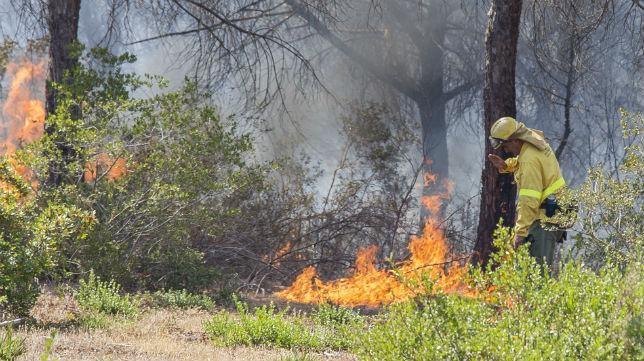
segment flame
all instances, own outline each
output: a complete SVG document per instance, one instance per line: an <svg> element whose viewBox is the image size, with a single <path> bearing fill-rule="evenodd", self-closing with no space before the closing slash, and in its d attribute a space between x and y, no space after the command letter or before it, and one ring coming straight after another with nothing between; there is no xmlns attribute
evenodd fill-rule
<svg viewBox="0 0 644 361"><path fill-rule="evenodd" d="M428 291L423 280L429 280L433 282L432 290L440 290L447 293L456 293L467 296L476 296L478 292L463 281L467 271L467 266L461 266L458 262L448 259L448 247L445 240L445 235L436 219L441 204L448 192L423 198L422 203L434 217L426 222L422 235L412 237L408 246L411 256L406 260L398 264L395 271L377 268L376 255L379 248L374 245L361 249L357 254L354 273L349 277L327 282L320 280L314 267L307 267L295 280L292 285L276 294L279 298L300 303L330 303L346 306L365 306L376 307L406 300L422 292ZM431 175L425 175L424 180L432 179Z"/></svg>
<svg viewBox="0 0 644 361"><path fill-rule="evenodd" d="M37 140L44 135L45 109L43 100L44 94L47 61L43 60L35 63L23 58L8 65L6 72L10 81L9 89L6 100L2 108L2 123L0 127L0 155L11 156L22 145ZM109 180L115 180L127 174L126 160L122 158L111 159L106 153L101 153L93 160L86 163L84 177L85 182L93 182L99 177L105 176ZM31 170L20 164L10 157L9 161L18 174L27 180L32 178ZM32 187L38 187L37 182L32 180Z"/></svg>
<svg viewBox="0 0 644 361"><path fill-rule="evenodd" d="M46 73L46 61L42 60L36 63L30 61L26 57L7 65L6 72L9 83L7 96L2 108L2 113L0 127L0 156L7 156L7 161L13 170L29 183L34 189L38 187L38 183L33 179L31 170L18 162L12 156L21 145L31 142L41 137L44 132L45 110L43 99L44 95L44 84ZM5 182L0 182L0 188L6 191L16 191L13 186Z"/></svg>
<svg viewBox="0 0 644 361"><path fill-rule="evenodd" d="M95 182L99 178L105 177L107 180L112 181L116 180L127 174L127 168L125 159L120 157L115 159L111 157L106 153L99 153L93 160L89 161L85 164L85 168L83 180L87 183Z"/></svg>
<svg viewBox="0 0 644 361"><path fill-rule="evenodd" d="M31 142L41 137L44 131L45 109L43 99L42 101L46 71L46 61L42 60L36 63L31 62L25 58L11 63L7 66L6 72L10 81L9 89L6 100L2 108L2 124L0 128L0 140L3 144L0 148L0 155L12 155L20 145ZM35 94L35 89L39 90L39 94Z"/></svg>
<svg viewBox="0 0 644 361"><path fill-rule="evenodd" d="M292 244L290 240L286 244L276 251L274 257L269 257L271 256L267 254L261 257L263 262L271 264L276 268L279 268L280 264L281 264L282 258L290 252L292 248Z"/></svg>

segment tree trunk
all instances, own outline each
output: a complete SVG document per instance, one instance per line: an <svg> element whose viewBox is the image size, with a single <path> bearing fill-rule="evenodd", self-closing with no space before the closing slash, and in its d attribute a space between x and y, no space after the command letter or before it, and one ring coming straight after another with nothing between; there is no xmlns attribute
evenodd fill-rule
<svg viewBox="0 0 644 361"><path fill-rule="evenodd" d="M486 264L493 249L492 242L492 233L501 217L505 226L510 226L514 223L515 213L515 200L516 188L512 183L512 175L500 175L487 159L487 155L494 152L488 140L491 126L497 119L503 116L515 116L516 112L515 96L515 74L517 46L522 0L493 0L488 14L489 18L485 44L486 48L484 98L485 165L482 175L482 183L480 213L475 252L478 263Z"/></svg>
<svg viewBox="0 0 644 361"><path fill-rule="evenodd" d="M424 177L431 175L436 177L433 182L424 181L422 196L433 196L441 194L446 194L447 190L445 186L449 176L448 170L449 166L447 142L446 103L444 92L444 53L442 47L445 41L446 29L446 10L444 5L437 2L432 2L426 27L424 31L425 39L417 42L422 43L420 50L422 54L421 63L421 77L419 83L419 97L416 101L420 112L422 134L423 168ZM436 213L429 210L425 207L421 207L421 228L425 223L428 217L435 216L443 218L446 204L441 204Z"/></svg>
<svg viewBox="0 0 644 361"><path fill-rule="evenodd" d="M55 91L51 86L51 82L61 83L65 82L64 75L65 71L71 70L77 63L78 59L74 55L70 53L70 47L77 39L77 34L80 8L81 0L49 0L48 5L48 24L50 40L49 45L49 54L50 58L48 79L46 91L46 108L47 114L51 114L55 113L56 106Z"/></svg>
<svg viewBox="0 0 644 361"><path fill-rule="evenodd" d="M49 0L47 19L49 31L49 70L46 88L46 115L55 114L57 106L56 90L52 87L52 83L68 84L70 80L65 78L65 72L70 70L79 62L71 47L77 40L78 25L81 0ZM62 154L62 161L53 160L50 166L48 184L59 185L66 171L66 165L73 156L73 149L66 140L56 136L55 141ZM55 124L46 121L45 128L46 133L50 135L56 133ZM72 109L72 117L76 119L80 117L80 109Z"/></svg>
<svg viewBox="0 0 644 361"><path fill-rule="evenodd" d="M445 183L448 179L448 167L447 128L445 116L445 103L439 98L432 102L428 101L419 105L422 129L423 163L423 174L436 176L433 182L424 181L422 195L427 196L442 194L446 192ZM425 207L421 207L421 226L432 214ZM442 203L437 214L432 215L442 217L444 210L444 206Z"/></svg>

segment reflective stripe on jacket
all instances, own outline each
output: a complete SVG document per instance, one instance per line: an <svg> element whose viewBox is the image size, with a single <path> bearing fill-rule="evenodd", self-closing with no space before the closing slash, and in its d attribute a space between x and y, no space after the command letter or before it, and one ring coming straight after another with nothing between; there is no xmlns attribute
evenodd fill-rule
<svg viewBox="0 0 644 361"><path fill-rule="evenodd" d="M517 215L514 234L524 237L528 235L528 229L536 219L546 220L545 211L539 208L544 199L564 186L565 182L561 174L559 164L552 149L548 145L545 150L540 150L528 142L524 142L519 155L514 158L507 159L505 172L512 172L518 188Z"/></svg>

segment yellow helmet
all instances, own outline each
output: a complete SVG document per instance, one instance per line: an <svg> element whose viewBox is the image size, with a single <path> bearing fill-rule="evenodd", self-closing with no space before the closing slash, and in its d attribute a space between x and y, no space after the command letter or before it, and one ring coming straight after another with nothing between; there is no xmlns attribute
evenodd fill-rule
<svg viewBox="0 0 644 361"><path fill-rule="evenodd" d="M518 128L518 122L512 117L501 117L492 125L489 139L492 145L495 149L501 146L502 142L507 140L515 133Z"/></svg>

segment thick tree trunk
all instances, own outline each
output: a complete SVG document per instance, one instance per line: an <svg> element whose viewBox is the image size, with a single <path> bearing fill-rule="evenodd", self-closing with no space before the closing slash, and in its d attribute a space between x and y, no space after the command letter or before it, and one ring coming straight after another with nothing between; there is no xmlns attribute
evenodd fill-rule
<svg viewBox="0 0 644 361"><path fill-rule="evenodd" d="M516 112L515 96L515 76L517 45L522 4L522 0L493 0L488 14L489 18L486 39L484 102L485 164L482 176L482 183L480 213L475 250L478 262L485 265L493 249L492 242L492 233L501 217L505 226L510 226L514 223L515 213L515 200L516 188L512 183L512 175L500 175L487 159L487 155L494 152L488 140L490 133L490 128L494 121L503 116L515 116Z"/></svg>
<svg viewBox="0 0 644 361"><path fill-rule="evenodd" d="M61 83L65 82L64 75L65 71L71 70L77 63L78 59L74 55L70 53L70 47L77 39L77 34L80 8L81 0L49 0L48 5L48 24L50 40L49 47L49 54L50 58L48 79L46 91L46 108L47 114L55 113L56 106L55 91L51 85L52 82Z"/></svg>
<svg viewBox="0 0 644 361"><path fill-rule="evenodd" d="M79 60L70 47L77 41L77 34L81 0L48 0L48 10L47 19L50 39L49 44L49 70L46 88L46 114L55 114L57 106L56 90L52 87L52 83L66 84L70 80L65 78L65 72L71 70ZM73 156L73 149L66 140L56 137L55 141L62 154L62 161L53 161L50 165L48 184L59 185L66 171L66 164ZM46 133L50 135L56 133L55 125L46 121L45 128ZM79 109L72 109L71 116L77 119L80 115Z"/></svg>

